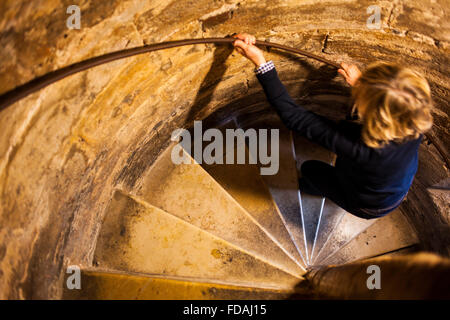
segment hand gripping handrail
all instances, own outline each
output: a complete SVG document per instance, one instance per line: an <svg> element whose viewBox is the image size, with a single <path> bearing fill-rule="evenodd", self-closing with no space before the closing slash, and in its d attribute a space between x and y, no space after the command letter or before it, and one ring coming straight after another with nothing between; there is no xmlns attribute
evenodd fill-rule
<svg viewBox="0 0 450 320"><path fill-rule="evenodd" d="M66 77L93 67L113 61L141 54L180 46L211 43L220 44L232 43L237 39L232 37L226 37L222 38L208 38L190 39L170 41L146 45L139 47L132 48L109 53L78 62L38 77L5 93L0 96L0 112L4 109L23 98L53 83ZM324 58L318 55L294 48L275 43L257 40L255 44L263 46L277 48L302 55L339 68L339 64Z"/></svg>

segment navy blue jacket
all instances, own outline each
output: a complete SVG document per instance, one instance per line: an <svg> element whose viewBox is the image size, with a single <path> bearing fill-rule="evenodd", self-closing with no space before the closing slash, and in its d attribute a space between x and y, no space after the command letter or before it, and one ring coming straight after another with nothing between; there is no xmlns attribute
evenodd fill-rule
<svg viewBox="0 0 450 320"><path fill-rule="evenodd" d="M277 70L273 69L264 73L255 75L262 86L269 102L274 108L287 128L332 151L337 155L335 166L340 185L347 191L347 200L354 208L385 208L392 205L405 196L412 182L418 166L418 150L422 137L401 143L392 142L381 148L372 148L365 145L361 138L361 124L344 121L338 123L307 110L295 103L278 77Z"/></svg>

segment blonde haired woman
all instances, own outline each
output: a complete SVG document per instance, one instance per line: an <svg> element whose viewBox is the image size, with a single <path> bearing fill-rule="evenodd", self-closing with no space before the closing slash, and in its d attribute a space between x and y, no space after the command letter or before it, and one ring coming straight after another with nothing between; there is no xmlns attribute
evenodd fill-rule
<svg viewBox="0 0 450 320"><path fill-rule="evenodd" d="M299 181L300 190L306 193L327 197L338 205L354 215L367 219L377 218L386 215L400 205L411 185L418 166L418 149L424 133L432 127L431 107L432 103L429 85L422 75L410 69L390 63L377 63L370 65L362 74L356 66L343 63L338 71L352 87L352 93L355 101L354 110L359 117L360 123L344 121L336 123L301 107L295 103L280 80L272 61L266 61L262 51L255 46L255 37L246 33L241 33L233 36L238 39L233 43L237 51L254 63L256 76L263 88L269 102L273 106L283 122L289 129L293 130L337 154L335 166L331 166L323 162L314 160L306 161L301 168L302 177Z"/></svg>

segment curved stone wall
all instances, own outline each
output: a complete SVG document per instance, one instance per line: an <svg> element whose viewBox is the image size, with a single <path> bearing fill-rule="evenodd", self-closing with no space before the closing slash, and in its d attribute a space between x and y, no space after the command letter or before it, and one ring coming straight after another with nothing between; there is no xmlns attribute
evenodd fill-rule
<svg viewBox="0 0 450 320"><path fill-rule="evenodd" d="M87 265L91 263L99 225L114 188L131 189L139 185L139 178L166 145L172 131L178 127L189 127L194 119L203 119L214 113L217 119L259 104L267 106L264 95L253 73L253 66L230 46L197 45L169 49L109 63L67 78L20 101L0 113L0 190L1 194L0 221L0 298L57 298L61 296L64 267L70 264ZM353 61L362 66L376 60L396 61L417 68L425 74L431 84L436 105L432 135L448 158L449 141L450 26L448 12L450 5L445 0L397 1L306 0L302 1L232 1L87 1L81 2L81 30L68 30L66 8L73 2L58 0L35 1L7 1L0 3L0 92L5 92L40 75L78 61L112 51L163 41L203 37L220 37L239 31L251 32L259 39L305 49L336 61ZM425 249L447 254L450 241L448 204L436 200L426 189L449 178L448 169L434 144L421 145L419 172L402 208L415 227ZM316 62L273 49L266 53L266 58L273 60L282 79L292 96L300 101L316 99L315 111L338 119L345 113L345 104L329 102L330 94L346 96L349 90L334 72ZM378 30L366 28L367 6L380 5L382 28Z"/></svg>

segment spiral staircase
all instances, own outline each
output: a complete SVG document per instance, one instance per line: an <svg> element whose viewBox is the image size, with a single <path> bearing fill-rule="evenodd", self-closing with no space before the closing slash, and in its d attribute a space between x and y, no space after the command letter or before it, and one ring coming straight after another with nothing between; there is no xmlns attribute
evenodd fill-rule
<svg viewBox="0 0 450 320"><path fill-rule="evenodd" d="M311 298L313 294L304 289L305 273L323 265L342 264L370 257L414 251L418 239L401 212L397 210L380 219L364 220L351 215L327 199L302 193L297 189L300 164L309 159L317 159L333 164L335 155L286 129L274 112L228 118L224 123L208 125L222 130L240 128L271 128L279 130L280 167L276 175L260 175L260 164L198 164L186 150L185 155L192 158L192 164L173 164L171 157L174 141L162 152L132 191L117 187L104 215L104 220L99 232L92 265L82 267L81 290L65 290L64 298L69 299L266 299ZM244 147L248 160L251 155L248 146L237 144L236 148Z"/></svg>

